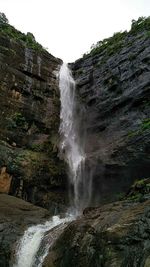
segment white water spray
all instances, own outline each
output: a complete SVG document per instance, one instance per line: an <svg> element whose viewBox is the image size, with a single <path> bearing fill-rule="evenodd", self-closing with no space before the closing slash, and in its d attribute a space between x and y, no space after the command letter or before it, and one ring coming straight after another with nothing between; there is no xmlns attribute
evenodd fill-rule
<svg viewBox="0 0 150 267"><path fill-rule="evenodd" d="M84 206L83 201L84 203L84 180L83 182L85 156L84 151L79 132L79 120L77 112L77 104L75 92L75 82L67 65L64 63L61 67L60 71L59 80L60 97L61 103L61 112L60 116L61 122L60 126L61 142L61 150L64 154L64 157L69 167L69 181L72 189L71 194L74 195L70 197L73 201L73 207L76 213L80 213Z"/></svg>
<svg viewBox="0 0 150 267"><path fill-rule="evenodd" d="M43 238L48 231L55 228L57 225L57 239L59 235L59 230L65 228L67 222L72 221L73 217L68 215L66 218L60 218L57 216L53 216L52 220L49 221L44 224L41 224L34 226L29 227L25 232L19 243L16 258L16 264L13 265L13 267L41 267L45 257L46 257L50 247L55 240L53 239L55 239L52 234L52 239L46 245L42 250L42 255L38 254L38 252L41 248L40 246Z"/></svg>

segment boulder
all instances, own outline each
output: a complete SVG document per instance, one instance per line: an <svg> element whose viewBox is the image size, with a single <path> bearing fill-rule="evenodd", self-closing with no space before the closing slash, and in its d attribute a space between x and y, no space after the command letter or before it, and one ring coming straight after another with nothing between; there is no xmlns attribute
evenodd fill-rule
<svg viewBox="0 0 150 267"><path fill-rule="evenodd" d="M122 201L116 202L99 207L87 210L84 215L68 225L62 234L51 248L44 262L43 267L77 267L75 266L82 267L130 267L149 267L150 251L150 230L149 232L150 224L150 199L142 203L125 200L127 201Z"/></svg>

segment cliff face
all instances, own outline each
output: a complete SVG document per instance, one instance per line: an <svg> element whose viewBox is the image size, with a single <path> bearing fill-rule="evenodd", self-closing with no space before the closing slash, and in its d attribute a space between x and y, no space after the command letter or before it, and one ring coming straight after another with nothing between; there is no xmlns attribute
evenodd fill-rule
<svg viewBox="0 0 150 267"><path fill-rule="evenodd" d="M81 104L85 109L85 114L83 114L83 118L86 129L85 146L87 159L86 162L86 172L93 177L93 198L92 203L97 204L103 201L109 201L117 198L121 193L126 191L132 183L135 180L149 176L150 170L150 160L149 156L150 148L150 42L149 31L145 29L140 30L140 25L136 32L133 28L129 33L119 33L101 43L88 54L71 65L76 83L78 98Z"/></svg>
<svg viewBox="0 0 150 267"><path fill-rule="evenodd" d="M66 201L66 176L64 163L58 156L58 148L59 138L58 134L60 105L57 75L62 61L54 57L44 50L35 40L32 34L24 35L9 25L0 25L0 180L0 244L0 264L5 267L13 264L9 262L15 248L15 243L29 225L45 221L53 211L63 211ZM85 168L87 180L92 179L92 199L91 204L95 205L116 199L127 190L134 180L148 177L150 172L150 42L150 21L147 28L141 28L141 21L137 28L133 27L129 33L116 34L111 38L103 41L88 54L71 65L76 83L76 90L79 103L77 110L81 116L79 123L82 136L84 132L84 142L86 154ZM150 266L150 236L149 232L150 224L150 179L143 179L134 184L125 200L103 205L98 208L89 208L85 209L82 216L68 226L51 248L43 266L66 267L75 266L110 267L129 266L146 267ZM47 208L50 212L32 205L18 198L22 199ZM82 109L78 110L81 103Z"/></svg>
<svg viewBox="0 0 150 267"><path fill-rule="evenodd" d="M59 117L60 106L59 97L59 92L57 74L61 64L61 60L56 58L51 55L38 44L36 42L32 34L25 35L19 32L9 25L0 25L0 94L0 159L0 192L11 194L38 205L45 207L54 211L55 206L63 206L65 200L64 193L66 181L66 177L64 167L64 163L59 160L58 153L58 139Z"/></svg>
<svg viewBox="0 0 150 267"><path fill-rule="evenodd" d="M127 190L134 180L148 177L150 172L149 145L150 114L150 45L149 28L140 29L141 21L135 32L135 27L128 33L118 33L111 38L103 41L88 54L71 65L76 83L77 96L82 108L79 114L83 113L80 119L81 133L85 132L84 139L86 154L86 161L85 168L87 176L91 176L93 195L92 204L97 204L115 199L123 192ZM1 110L0 125L0 192L11 194L41 206L54 210L56 206L60 207L64 204L66 195L66 177L64 163L58 158L58 134L60 106L57 74L60 68L61 60L54 57L37 44L32 34L25 35L19 32L9 25L0 25L1 29L0 36L0 106Z"/></svg>

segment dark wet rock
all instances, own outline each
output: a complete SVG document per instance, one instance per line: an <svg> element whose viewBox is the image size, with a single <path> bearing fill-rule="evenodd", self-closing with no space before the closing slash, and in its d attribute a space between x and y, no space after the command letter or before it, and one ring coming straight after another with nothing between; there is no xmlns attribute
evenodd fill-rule
<svg viewBox="0 0 150 267"><path fill-rule="evenodd" d="M50 250L50 251L43 265L45 267L76 267L74 266L83 267L128 267L148 267L150 255L150 234L149 230L150 224L150 199L142 203L133 203L126 201L115 202L111 204L104 205L99 208L92 208L83 216L70 224L61 235Z"/></svg>
<svg viewBox="0 0 150 267"><path fill-rule="evenodd" d="M76 83L78 98L85 111L83 118L86 129L85 147L86 151L86 172L93 177L93 198L91 202L92 205L117 199L119 194L123 192L127 192L131 184L136 180L149 177L150 171L150 160L149 156L150 150L150 55L150 40L147 30L142 30L135 33L130 32L123 35L121 45L118 51L114 42L114 49L111 54L109 45L102 51L88 54L71 65ZM82 121L80 126L83 127Z"/></svg>

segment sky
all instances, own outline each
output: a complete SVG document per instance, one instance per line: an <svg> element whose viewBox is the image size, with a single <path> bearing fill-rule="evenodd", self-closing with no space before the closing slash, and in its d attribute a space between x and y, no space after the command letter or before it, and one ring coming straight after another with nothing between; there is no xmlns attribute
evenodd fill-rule
<svg viewBox="0 0 150 267"><path fill-rule="evenodd" d="M0 0L0 12L4 12L8 19L10 24L14 26L19 30L25 33L32 32L38 42L42 44L43 47L47 48L49 52L55 56L60 58L66 62L72 62L81 57L85 53L89 51L92 44L111 36L116 32L130 29L132 19L137 19L141 16L150 16L150 0Z"/></svg>

